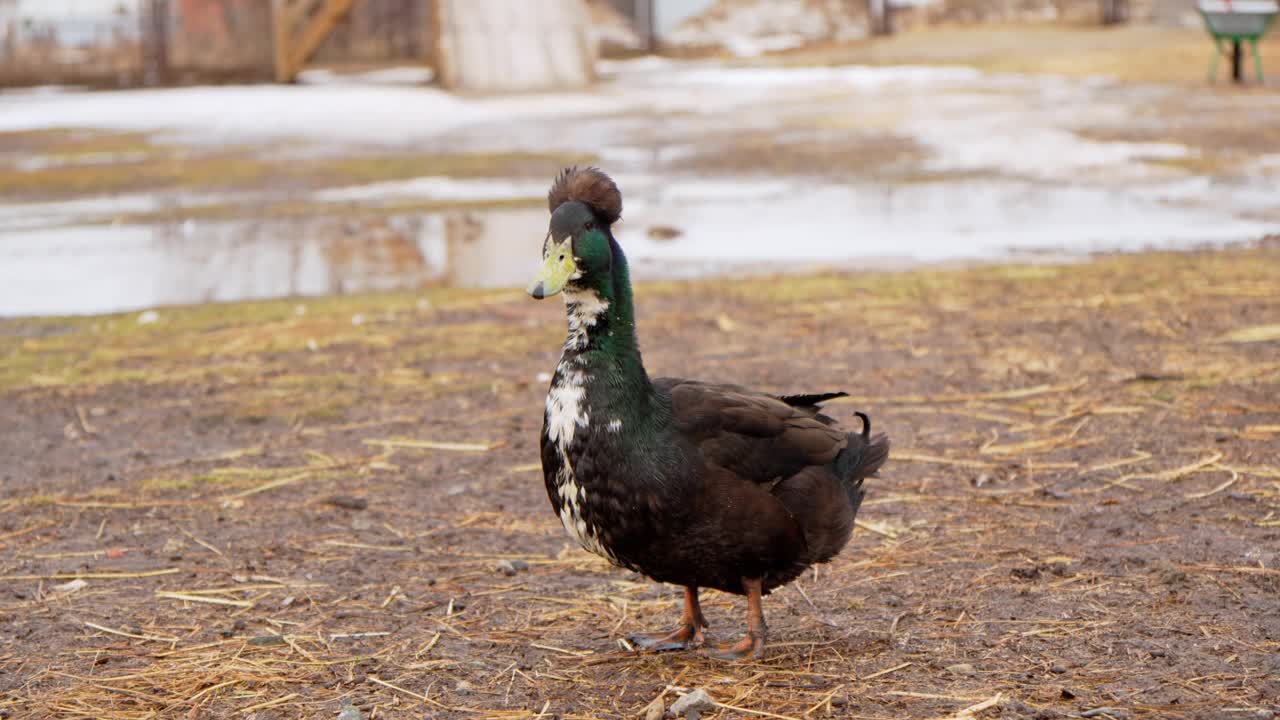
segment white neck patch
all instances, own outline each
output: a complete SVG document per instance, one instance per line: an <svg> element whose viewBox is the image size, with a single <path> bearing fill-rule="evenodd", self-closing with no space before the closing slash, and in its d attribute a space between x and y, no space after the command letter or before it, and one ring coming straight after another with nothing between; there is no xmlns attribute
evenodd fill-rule
<svg viewBox="0 0 1280 720"><path fill-rule="evenodd" d="M566 307L568 323L568 335L565 345L566 349L580 349L586 346L588 329L598 324L600 319L607 311L610 305L608 301L604 299L594 290L575 292L565 290L563 294Z"/></svg>

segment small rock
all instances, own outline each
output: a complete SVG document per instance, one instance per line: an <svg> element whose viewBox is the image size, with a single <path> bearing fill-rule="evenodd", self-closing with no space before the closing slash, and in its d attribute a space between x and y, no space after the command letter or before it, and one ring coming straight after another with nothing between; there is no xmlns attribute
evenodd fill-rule
<svg viewBox="0 0 1280 720"><path fill-rule="evenodd" d="M249 640L249 644L256 646L268 646L281 645L285 644L284 638L280 635L264 635L254 637Z"/></svg>
<svg viewBox="0 0 1280 720"><path fill-rule="evenodd" d="M832 707L843 707L849 704L849 698L845 695L835 695L829 700Z"/></svg>
<svg viewBox="0 0 1280 720"><path fill-rule="evenodd" d="M364 720L364 714L355 706L346 702L342 707L338 715L338 720Z"/></svg>
<svg viewBox="0 0 1280 720"><path fill-rule="evenodd" d="M364 324L366 320L365 316L362 314L354 314L351 319L351 324L356 327L360 326Z"/></svg>
<svg viewBox="0 0 1280 720"><path fill-rule="evenodd" d="M337 495L324 499L325 504L352 510L366 510L369 504L368 500L364 498L346 495Z"/></svg>
<svg viewBox="0 0 1280 720"><path fill-rule="evenodd" d="M1016 567L1011 570L1011 573L1014 577L1025 580L1033 580L1039 577L1041 573L1039 567Z"/></svg>
<svg viewBox="0 0 1280 720"><path fill-rule="evenodd" d="M373 522L366 517L361 515L353 518L351 522L351 528L356 531L361 531L368 530L373 527Z"/></svg>
<svg viewBox="0 0 1280 720"><path fill-rule="evenodd" d="M495 569L504 575L509 576L514 576L519 572L512 562L504 559L498 562Z"/></svg>
<svg viewBox="0 0 1280 720"><path fill-rule="evenodd" d="M1067 668L1060 664L1055 664L1051 665L1050 671L1051 673L1060 674L1067 672Z"/></svg>
<svg viewBox="0 0 1280 720"><path fill-rule="evenodd" d="M1059 695L1062 700L1070 700L1076 697L1074 693L1070 690L1066 688L1062 688Z"/></svg>
<svg viewBox="0 0 1280 720"><path fill-rule="evenodd" d="M981 473L973 479L972 484L977 488L981 488L991 483L992 481L992 476L987 473Z"/></svg>
<svg viewBox="0 0 1280 720"><path fill-rule="evenodd" d="M884 604L889 607L899 607L902 602L900 598L894 595L888 595L883 600Z"/></svg>
<svg viewBox="0 0 1280 720"><path fill-rule="evenodd" d="M471 683L465 680L459 680L456 684L454 689L456 693L463 695L469 694L472 691L473 687Z"/></svg>
<svg viewBox="0 0 1280 720"><path fill-rule="evenodd" d="M644 715L645 720L660 720L664 714L665 706L660 696L656 698L646 707Z"/></svg>
<svg viewBox="0 0 1280 720"><path fill-rule="evenodd" d="M167 556L170 560L179 560L183 558L183 553L187 546L186 543L175 538L170 538L165 543L162 549L162 553Z"/></svg>
<svg viewBox="0 0 1280 720"><path fill-rule="evenodd" d="M704 689L695 689L677 699L666 712L669 717L678 717L683 715L688 718L697 718L704 712L713 710L717 707L715 702Z"/></svg>
<svg viewBox="0 0 1280 720"><path fill-rule="evenodd" d="M683 231L675 227L664 225L652 225L647 230L648 237L656 241L661 242L671 241L683 235Z"/></svg>
<svg viewBox="0 0 1280 720"><path fill-rule="evenodd" d="M59 594L70 594L78 591L89 585L85 580L77 578L65 583L51 586L49 589L54 593Z"/></svg>
<svg viewBox="0 0 1280 720"><path fill-rule="evenodd" d="M951 665L946 667L946 670L956 675L971 675L975 674L975 669L972 664L964 663Z"/></svg>

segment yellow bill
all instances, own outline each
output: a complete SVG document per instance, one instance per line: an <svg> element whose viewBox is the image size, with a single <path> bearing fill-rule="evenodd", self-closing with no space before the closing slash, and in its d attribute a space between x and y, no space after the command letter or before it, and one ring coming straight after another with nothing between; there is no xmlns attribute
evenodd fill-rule
<svg viewBox="0 0 1280 720"><path fill-rule="evenodd" d="M527 292L536 300L552 296L560 292L576 271L576 264L573 257L571 237L559 243L549 241L544 252L544 260L539 270L527 288Z"/></svg>

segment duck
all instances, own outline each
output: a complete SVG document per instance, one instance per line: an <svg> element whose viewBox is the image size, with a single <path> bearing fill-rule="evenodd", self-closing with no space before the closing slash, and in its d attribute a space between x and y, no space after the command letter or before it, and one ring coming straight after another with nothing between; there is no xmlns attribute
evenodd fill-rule
<svg viewBox="0 0 1280 720"><path fill-rule="evenodd" d="M823 412L822 403L846 396L845 391L776 395L726 383L649 376L640 355L628 261L612 230L622 213L622 196L615 182L597 167L561 169L548 192L550 219L538 269L526 292L535 300L563 295L568 332L546 396L540 448L546 491L552 508L569 536L586 550L655 581L684 588L683 612L674 630L631 633L626 639L640 651L696 649L725 660L762 659L768 635L761 599L817 564L831 561L849 542L864 494L864 480L882 468L890 453L886 434L872 435L869 416L856 411L861 427L851 431ZM704 588L747 597L746 634L737 641L709 646L699 593Z"/></svg>

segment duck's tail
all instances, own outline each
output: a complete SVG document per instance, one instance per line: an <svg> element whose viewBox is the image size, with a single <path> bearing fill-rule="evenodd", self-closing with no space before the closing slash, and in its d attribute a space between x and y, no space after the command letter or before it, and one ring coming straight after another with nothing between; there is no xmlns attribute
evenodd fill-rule
<svg viewBox="0 0 1280 720"><path fill-rule="evenodd" d="M863 427L860 433L849 433L847 447L834 459L835 471L848 495L855 515L864 497L863 480L877 472L887 460L890 452L890 443L887 435L883 433L871 436L871 423L869 417L861 412L854 412L862 421Z"/></svg>

